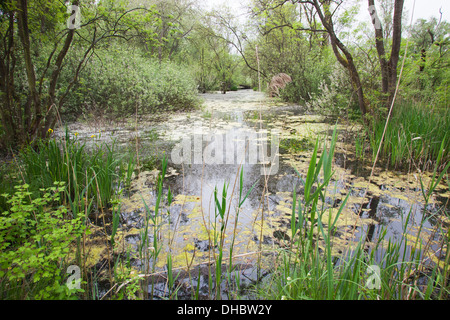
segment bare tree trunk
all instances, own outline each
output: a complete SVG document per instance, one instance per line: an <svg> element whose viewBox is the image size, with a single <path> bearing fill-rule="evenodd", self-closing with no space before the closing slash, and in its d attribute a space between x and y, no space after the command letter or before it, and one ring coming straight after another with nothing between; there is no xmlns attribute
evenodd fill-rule
<svg viewBox="0 0 450 320"><path fill-rule="evenodd" d="M401 43L402 21L402 17L404 2L404 0L395 0L394 9L392 47L389 59L386 54L382 25L377 13L374 0L368 0L369 10L371 11L372 21L375 31L375 42L382 75L382 91L386 96L386 106L390 107L395 92L397 80L397 68Z"/></svg>
<svg viewBox="0 0 450 320"><path fill-rule="evenodd" d="M396 0L394 6L393 29L392 47L391 54L389 62L389 98L389 104L391 103L395 93L397 81L397 68L398 64L401 45L402 21L403 8L404 4L404 0Z"/></svg>

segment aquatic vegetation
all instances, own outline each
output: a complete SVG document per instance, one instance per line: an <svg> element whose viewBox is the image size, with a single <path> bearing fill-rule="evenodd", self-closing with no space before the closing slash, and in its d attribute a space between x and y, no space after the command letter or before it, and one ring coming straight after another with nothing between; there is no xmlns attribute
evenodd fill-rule
<svg viewBox="0 0 450 320"><path fill-rule="evenodd" d="M308 168L304 185L304 199L298 202L295 186L292 194L290 230L290 236L286 238L290 243L280 250L278 261L273 269L270 279L258 291L264 298L287 299L427 299L446 296L450 293L447 283L448 268L443 260L436 259L436 254L449 244L449 235L442 223L438 224L431 232L424 232L423 227L426 219L424 215L421 222L413 234L408 224L414 213L412 208L402 222L403 229L400 239L386 239L386 228L381 228L376 237L369 237L370 226L376 224L372 219L362 218L350 212L344 213L347 208L350 191L337 208L329 208L324 205L319 205L320 199L324 199L331 172L327 161L333 152L327 153L326 148L316 165L317 144ZM365 232L355 239L355 233L358 222L364 222L369 228L365 229L361 224L358 232ZM323 183L316 179L321 168L321 162L325 164L323 168ZM426 209L428 197L424 196ZM431 249L434 243L439 249ZM312 189L312 183L316 183L317 187ZM444 261L449 261L447 253Z"/></svg>
<svg viewBox="0 0 450 320"><path fill-rule="evenodd" d="M441 164L445 166L449 161L450 149L450 138L447 133L450 132L450 116L448 109L434 108L431 106L423 106L410 102L403 102L395 105L392 118L391 118L386 131L385 140L382 145L381 154L384 158L389 159L391 165L395 167L419 168L423 171L432 170L439 156L441 147L442 147ZM373 126L368 132L367 136L369 140L374 156L378 148L381 138L385 123L385 118L374 121Z"/></svg>
<svg viewBox="0 0 450 320"><path fill-rule="evenodd" d="M332 137L327 136L330 126L321 122L322 118L288 117L282 120L282 135L292 136L292 127L297 126L299 132L310 139L315 134L321 134L321 139L315 139L314 149L300 154L293 152L282 155L283 162L296 169L294 180L286 172L275 177L275 181L298 181L290 186L290 192L276 190L274 195L258 189L268 206L262 211L254 206L242 208L233 216L227 217L230 201L232 181L221 183L211 189L211 198L206 201L202 184L195 194L175 193L166 217L159 222L160 235L170 234L170 240L165 237L160 238L158 262L154 273L142 276L163 275L171 282L154 283L159 292L171 293L169 297L183 296L198 299L203 291L208 293L203 296L209 299L223 297L219 288L228 288L227 295L236 298L242 294L265 298L368 299L388 298L403 299L412 297L414 292L416 297L429 298L434 290L430 285L424 293L422 286L404 282L402 277L411 272L424 278L431 277L431 273L418 273L417 268L424 259L435 264L422 263L424 270L434 270L435 275L442 274L446 269L432 267L443 263L434 257L439 253L440 241L445 241L445 224L434 224L428 219L423 220L423 227L416 229L417 217L422 217L421 208L427 207L421 191L420 179L424 185L434 185L432 174L422 173L418 176L397 174L393 172L378 170L370 183L365 178L352 175L351 169L333 165L335 152L347 148L344 142L338 140L338 133L344 127L336 124ZM367 284L369 279L378 285L377 271L381 272L383 291ZM248 270L254 270L256 277L253 282L243 281L249 274ZM191 177L180 173L180 179L191 181ZM212 203L212 212L208 211L204 201ZM241 170L239 177L241 191L244 177ZM430 205L437 206L438 202L430 196ZM409 295L403 291L402 286L412 290ZM361 196L367 188L368 200ZM382 212L387 213L393 217L380 217ZM434 218L442 214L433 211ZM139 208L138 197L135 204ZM153 213L154 207L148 206Z"/></svg>
<svg viewBox="0 0 450 320"><path fill-rule="evenodd" d="M300 151L295 144L280 155L280 173L272 177L261 175L259 166L237 165L226 167L174 166L163 152L161 161L152 155L145 159L140 151L109 140L106 130L101 132L101 139L89 139L90 130L77 129L84 134L74 135L69 132L42 145L42 153L26 150L16 158L24 178L34 183L29 189L31 199L39 198L39 189L58 177L68 185L56 202L64 207L67 216L80 218L82 229L76 238L72 238L64 261L79 266L82 273L81 290L69 294L73 297L88 299L242 299L253 298L298 299L422 299L447 297L448 289L444 281L448 275L448 216L439 199L448 197L448 176L436 166L435 172L402 173L377 169L370 182L366 177L359 176L341 159L343 153L349 162L357 157L348 144L340 138L340 132L349 131L341 124L330 125L323 117L296 115L279 105L277 118L266 117L273 109L265 105L263 118L274 120L268 126L281 128L282 144L292 140L308 143ZM162 139L176 139L196 130L188 122L193 119L201 119L201 110L188 119L179 114L169 121L183 123L175 134L157 129L141 129L158 135L149 137L155 143ZM213 130L227 130L230 123L215 115L207 125ZM211 95L216 110L221 109L222 95ZM5 178L14 180L21 176L3 171ZM250 98L245 108L260 108ZM116 132L118 138L130 141L122 132ZM61 277L58 282L62 287L66 278Z"/></svg>
<svg viewBox="0 0 450 320"><path fill-rule="evenodd" d="M78 204L80 208L84 208L85 202L93 201L98 207L107 207L114 195L118 176L115 168L119 163L119 156L114 147L114 143L110 145L100 143L95 145L91 150L87 150L86 143L72 138L67 127L61 139L57 138L38 142L36 148L28 147L18 155L18 165L23 175L24 182L28 183L32 191L52 186L55 181L65 182L67 186L67 196L60 199L65 203ZM88 193L92 195L92 199L86 196Z"/></svg>

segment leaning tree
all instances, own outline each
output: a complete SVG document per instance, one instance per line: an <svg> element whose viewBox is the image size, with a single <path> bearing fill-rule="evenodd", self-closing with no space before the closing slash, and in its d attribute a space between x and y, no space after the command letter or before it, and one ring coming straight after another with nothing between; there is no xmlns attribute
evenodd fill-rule
<svg viewBox="0 0 450 320"><path fill-rule="evenodd" d="M1 0L0 6L0 149L21 146L46 137L48 131L56 125L59 111L68 95L79 80L79 73L90 59L95 55L95 49L110 38L121 38L127 40L142 34L142 26L158 14L153 8L137 7L130 8L125 2L80 2L76 0L66 5L61 1L33 0ZM73 50L74 42L80 54L75 61L67 62L69 52ZM71 80L61 84L61 73L64 68L70 68ZM146 32L147 37L152 37L152 32ZM78 13L82 12L81 19Z"/></svg>

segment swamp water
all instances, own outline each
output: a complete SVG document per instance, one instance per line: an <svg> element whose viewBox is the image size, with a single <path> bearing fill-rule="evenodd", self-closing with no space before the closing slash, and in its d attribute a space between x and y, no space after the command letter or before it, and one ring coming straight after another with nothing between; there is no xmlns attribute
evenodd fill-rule
<svg viewBox="0 0 450 320"><path fill-rule="evenodd" d="M305 179L316 137L330 140L335 124L324 117L309 114L300 106L290 105L266 98L264 94L247 90L241 90L236 92L203 94L204 106L202 110L174 114L156 119L141 119L110 128L107 124L88 125L73 124L69 126L70 132L87 141L116 141L116 146L139 154L140 167L136 172L129 189L121 195L121 223L117 237L117 255L128 256L136 274L147 281L149 296L155 298L169 297L176 292L178 299L209 298L233 299L238 296L251 299L251 294L243 289L264 279L274 264L277 251L290 243L290 222L292 211L292 194L294 187L301 199L303 183L296 171ZM355 147L345 142L345 137L353 135L359 128L337 123L338 139L333 167L334 175L327 191L324 205L328 208L321 218L326 226L330 214L332 219L344 198L350 193L347 203L337 222L333 240L333 255L338 256L356 244L362 236L368 251L382 232L386 232L385 239L397 240L403 235L407 214L412 213L406 231L414 240L420 225L422 246L428 248L423 259L431 263L442 263L447 249L442 246L439 227L447 228L449 222L442 213L446 208L450 193L446 181L442 181L425 209L418 173L405 174L377 168L369 184L370 163L364 164L355 158ZM163 199L159 207L157 231L148 230L148 255L138 255L147 218L154 213L157 195L156 184L161 164L151 159L164 153L169 161L163 187ZM221 239L223 249L221 290L215 290L215 262L218 258ZM216 188L220 206L224 184L228 186L225 214L221 217L217 212L214 192ZM97 246L93 251L91 264L103 262L107 256L107 247ZM249 194L239 207L239 176L243 172L242 198ZM168 260L172 267L173 287L169 289ZM159 250L156 260L152 254L155 239ZM169 187L173 197L170 207L166 199ZM430 179L429 175L421 174L426 186ZM382 258L383 249L376 253Z"/></svg>

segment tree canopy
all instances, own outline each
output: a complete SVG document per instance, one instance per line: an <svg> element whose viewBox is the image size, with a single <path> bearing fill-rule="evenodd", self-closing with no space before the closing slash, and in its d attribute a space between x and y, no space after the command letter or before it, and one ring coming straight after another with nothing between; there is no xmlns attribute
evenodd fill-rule
<svg viewBox="0 0 450 320"><path fill-rule="evenodd" d="M257 88L260 80L264 91L274 75L286 72L293 80L280 94L283 99L304 104L322 105L327 104L339 109L358 110L361 115L381 114L389 109L397 86L400 59L405 51L406 38L411 44L410 53L406 58L402 94L430 100L447 106L449 24L438 17L427 20L419 20L412 26L404 26L404 0L367 0L367 21L354 22L359 8L343 0L253 0L250 4L246 21L238 19L234 13L223 9L206 12L193 0L147 1L117 0L85 1L1 0L0 5L0 41L1 145L3 149L30 143L45 137L64 114L75 117L98 108L112 95L106 90L98 90L103 96L90 94L105 85L109 76L94 78L92 74L118 72L112 64L108 64L115 52L122 52L151 66L154 60L162 67L168 63L189 69L189 76L195 85L180 84L189 92L196 86L199 92L219 89L224 93L240 86ZM109 100L116 110L135 110L136 101L119 101L115 98ZM146 96L137 84L121 91L134 91L122 95L138 100ZM173 110L170 103L151 102L144 99L146 104L155 105L147 111L161 110L161 105ZM170 101L162 96L164 90L159 90L154 99ZM127 63L123 62L122 74L126 73ZM144 78L136 71L135 77Z"/></svg>

